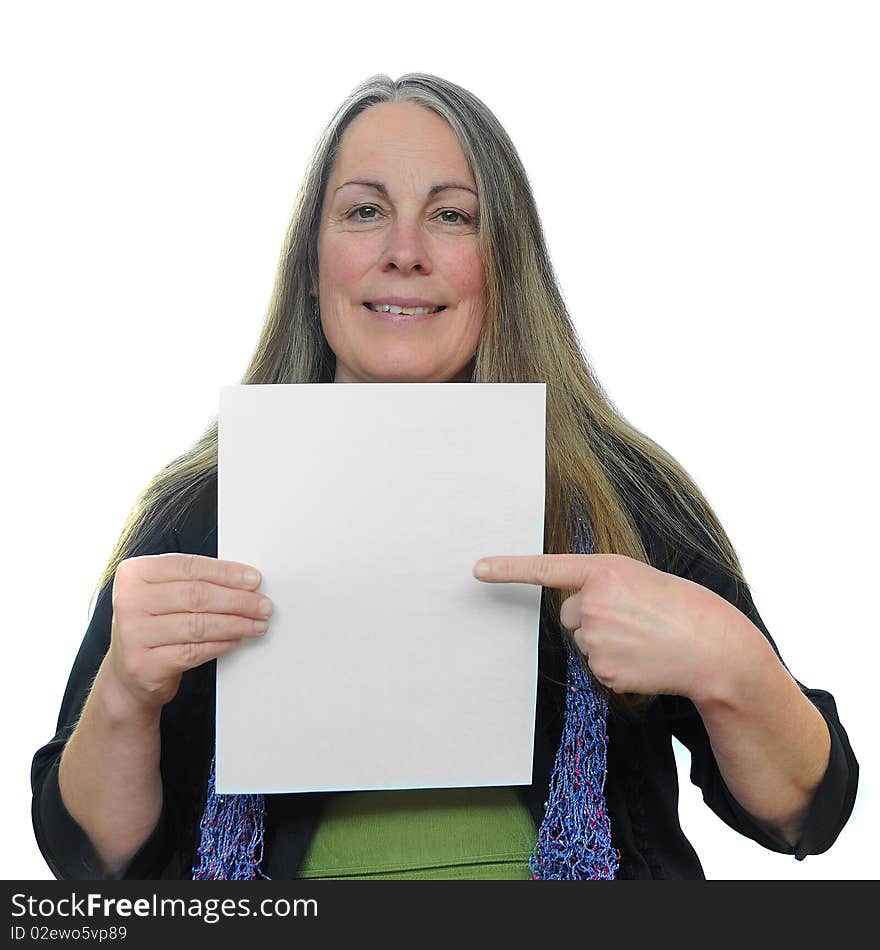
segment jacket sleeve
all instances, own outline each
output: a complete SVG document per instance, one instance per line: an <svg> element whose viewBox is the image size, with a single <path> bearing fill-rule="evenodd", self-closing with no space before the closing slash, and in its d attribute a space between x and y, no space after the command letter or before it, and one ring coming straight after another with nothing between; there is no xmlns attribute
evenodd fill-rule
<svg viewBox="0 0 880 950"><path fill-rule="evenodd" d="M175 833L173 826L173 789L166 784L163 768L163 811L155 830L126 866L113 875L104 875L96 852L86 834L68 812L61 797L58 781L58 766L67 741L75 727L100 665L109 647L112 616L112 597L113 579L101 591L74 663L62 702L55 736L34 754L31 772L33 826L39 848L56 878L84 880L156 877L169 858ZM174 531L148 538L137 554L156 554L179 550ZM166 754L163 736L163 760Z"/></svg>
<svg viewBox="0 0 880 950"><path fill-rule="evenodd" d="M853 810L858 782L859 767L845 730L840 721L834 697L828 691L806 687L793 677L802 692L822 714L828 726L831 740L830 759L824 776L815 792L800 839L793 847L745 810L734 797L726 785L714 756L707 731L695 706L688 698L664 695L661 700L670 730L691 752L690 781L701 789L704 801L730 827L772 851L794 855L797 860L827 851L837 838ZM749 588L728 575L696 558L686 569L673 571L713 590L738 608L760 629L787 670L777 647L754 605Z"/></svg>

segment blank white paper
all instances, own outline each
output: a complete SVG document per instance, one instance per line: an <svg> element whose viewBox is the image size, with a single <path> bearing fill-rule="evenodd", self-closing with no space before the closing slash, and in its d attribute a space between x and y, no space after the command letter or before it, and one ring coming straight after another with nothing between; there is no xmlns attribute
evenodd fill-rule
<svg viewBox="0 0 880 950"><path fill-rule="evenodd" d="M400 383L233 385L220 389L218 467L218 558L253 564L263 573L261 589L275 606L265 637L246 642L218 660L216 788L222 794L429 788L531 784L541 587L528 584L489 584L474 579L471 569L481 556L543 554L546 384Z"/></svg>

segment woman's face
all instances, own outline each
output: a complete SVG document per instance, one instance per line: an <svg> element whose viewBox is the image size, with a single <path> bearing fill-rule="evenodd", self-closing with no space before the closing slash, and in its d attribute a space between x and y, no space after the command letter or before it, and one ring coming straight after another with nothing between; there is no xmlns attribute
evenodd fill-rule
<svg viewBox="0 0 880 950"><path fill-rule="evenodd" d="M455 134L445 120L432 111L413 103L379 103L360 114L347 128L327 188L321 214L318 248L320 310L324 333L336 357L335 382L427 382L470 381L484 316L484 272L478 242L476 185ZM365 305L379 302L446 308L428 319L374 312Z"/></svg>

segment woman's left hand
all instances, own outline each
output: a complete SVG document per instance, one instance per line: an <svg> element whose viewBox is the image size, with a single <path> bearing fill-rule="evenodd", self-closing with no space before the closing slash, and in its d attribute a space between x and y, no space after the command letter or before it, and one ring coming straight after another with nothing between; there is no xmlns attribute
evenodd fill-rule
<svg viewBox="0 0 880 950"><path fill-rule="evenodd" d="M576 592L563 601L560 618L597 679L616 693L675 694L697 701L712 694L714 682L727 670L729 610L737 610L717 593L689 580L667 573L627 556L612 554L560 554L556 555L490 557L477 563L490 565L488 575L477 578L489 582L526 583Z"/></svg>

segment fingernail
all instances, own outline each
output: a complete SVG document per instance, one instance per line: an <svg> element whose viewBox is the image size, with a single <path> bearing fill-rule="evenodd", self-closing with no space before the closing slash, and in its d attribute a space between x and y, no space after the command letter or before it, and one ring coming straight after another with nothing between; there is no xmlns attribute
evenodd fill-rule
<svg viewBox="0 0 880 950"><path fill-rule="evenodd" d="M476 578L484 578L488 576L490 572L490 568L488 562L483 560L477 562L474 568L473 573Z"/></svg>
<svg viewBox="0 0 880 950"><path fill-rule="evenodd" d="M251 570L247 570L244 574L244 582L248 585L255 585L259 580L259 574L255 571Z"/></svg>

